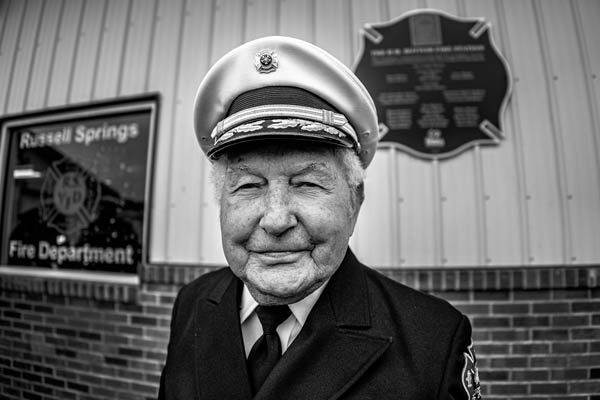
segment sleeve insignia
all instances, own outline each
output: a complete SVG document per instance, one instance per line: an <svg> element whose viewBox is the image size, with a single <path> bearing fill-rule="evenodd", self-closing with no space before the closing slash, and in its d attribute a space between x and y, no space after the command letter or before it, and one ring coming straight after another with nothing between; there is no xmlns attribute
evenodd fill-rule
<svg viewBox="0 0 600 400"><path fill-rule="evenodd" d="M481 395L480 383L478 371L476 365L476 358L473 347L473 343L471 340L471 344L467 348L467 352L463 353L465 361L461 377L461 382L469 400L481 400Z"/></svg>

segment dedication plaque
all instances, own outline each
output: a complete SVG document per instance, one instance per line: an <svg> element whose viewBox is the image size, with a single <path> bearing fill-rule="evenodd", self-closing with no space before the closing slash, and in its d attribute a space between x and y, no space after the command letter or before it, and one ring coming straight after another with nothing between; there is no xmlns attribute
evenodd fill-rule
<svg viewBox="0 0 600 400"><path fill-rule="evenodd" d="M354 69L373 97L378 114L381 143L398 146L416 156L432 159L450 157L476 144L498 144L503 137L500 118L510 93L510 83L509 70L504 60L493 45L487 23L482 19L458 18L436 10L417 10L388 23L366 25L362 33L364 37L362 53Z"/></svg>
<svg viewBox="0 0 600 400"><path fill-rule="evenodd" d="M146 238L150 168L152 160L152 148L158 102L157 95L108 103L102 103L30 115L12 117L2 123L2 177L3 181L2 214L2 234L0 242L0 256L2 265L131 273L135 273L143 257Z"/></svg>

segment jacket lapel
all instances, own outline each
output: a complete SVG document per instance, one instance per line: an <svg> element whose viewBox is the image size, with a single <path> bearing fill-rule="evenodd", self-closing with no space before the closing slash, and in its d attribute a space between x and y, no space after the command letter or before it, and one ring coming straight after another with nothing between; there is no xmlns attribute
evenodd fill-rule
<svg viewBox="0 0 600 400"><path fill-rule="evenodd" d="M245 355L239 321L238 299L241 294L241 282L230 273L213 288L206 298L198 299L195 326L195 354L198 385L197 391L200 399L226 398L231 399L251 399L251 391L247 375Z"/></svg>
<svg viewBox="0 0 600 400"><path fill-rule="evenodd" d="M371 318L368 292L364 272L349 249L345 258L338 270L331 279L326 289L314 307L299 335L283 356L262 387L255 399L291 398L313 398L334 399L339 397L358 380L385 351L391 343L391 335L369 332Z"/></svg>

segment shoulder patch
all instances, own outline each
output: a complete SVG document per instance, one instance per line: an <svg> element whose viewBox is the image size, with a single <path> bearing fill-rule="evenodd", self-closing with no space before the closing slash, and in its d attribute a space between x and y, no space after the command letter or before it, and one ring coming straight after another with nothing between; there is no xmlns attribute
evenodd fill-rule
<svg viewBox="0 0 600 400"><path fill-rule="evenodd" d="M476 364L476 358L472 340L470 344L467 348L467 352L463 353L465 360L462 372L461 380L465 391L469 400L480 400L481 396L480 383L478 371Z"/></svg>

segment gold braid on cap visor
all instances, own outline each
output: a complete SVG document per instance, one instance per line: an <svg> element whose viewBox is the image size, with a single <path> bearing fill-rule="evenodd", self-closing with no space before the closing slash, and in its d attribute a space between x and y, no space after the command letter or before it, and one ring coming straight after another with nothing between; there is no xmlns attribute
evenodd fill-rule
<svg viewBox="0 0 600 400"><path fill-rule="evenodd" d="M241 124L263 118L294 118L308 120L321 123L342 131L351 138L355 145L357 152L360 152L360 144L356 133L344 115L328 110L295 105L274 104L253 107L245 109L234 114L217 123L211 134L211 138L217 143L223 134Z"/></svg>

